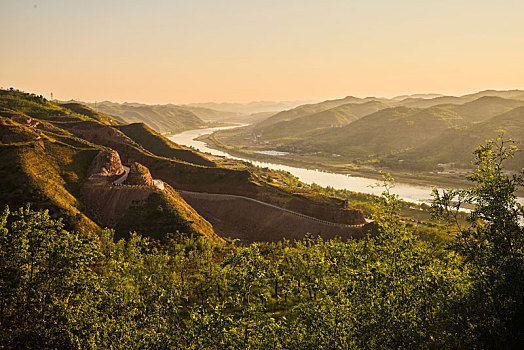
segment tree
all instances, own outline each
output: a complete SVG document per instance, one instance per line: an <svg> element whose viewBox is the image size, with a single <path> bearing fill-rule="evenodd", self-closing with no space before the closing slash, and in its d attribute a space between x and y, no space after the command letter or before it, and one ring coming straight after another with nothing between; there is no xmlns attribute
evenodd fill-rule
<svg viewBox="0 0 524 350"><path fill-rule="evenodd" d="M65 231L62 221L50 219L48 211L33 211L28 206L11 213L7 207L0 216L0 343L8 347L21 348L72 348L91 339L96 322L92 318L94 301L97 290L96 276L91 267L99 258L97 241L91 237L84 237Z"/></svg>
<svg viewBox="0 0 524 350"><path fill-rule="evenodd" d="M453 217L465 203L475 206L468 216L467 224L459 227L453 247L464 258L464 267L468 272L471 285L471 290L463 304L465 316L465 331L473 342L488 347L514 347L524 342L524 233L522 225L524 217L524 208L517 200L516 191L524 185L523 173L508 175L504 170L503 162L521 151L513 140L506 140L501 135L474 150L476 171L468 178L475 184L466 190L450 190L439 193L435 188L433 208L436 217L459 223Z"/></svg>

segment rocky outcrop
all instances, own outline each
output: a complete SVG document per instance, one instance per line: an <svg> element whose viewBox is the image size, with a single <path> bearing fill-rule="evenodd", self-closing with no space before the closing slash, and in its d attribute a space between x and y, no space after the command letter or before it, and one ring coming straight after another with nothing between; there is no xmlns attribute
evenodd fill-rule
<svg viewBox="0 0 524 350"><path fill-rule="evenodd" d="M149 169L139 163L135 162L130 166L130 170L125 184L129 185L142 186L153 186L154 184L153 179L150 173Z"/></svg>
<svg viewBox="0 0 524 350"><path fill-rule="evenodd" d="M95 157L88 170L88 177L91 177L95 175L100 176L110 176L121 175L124 171L120 158L119 154L114 151L102 151Z"/></svg>

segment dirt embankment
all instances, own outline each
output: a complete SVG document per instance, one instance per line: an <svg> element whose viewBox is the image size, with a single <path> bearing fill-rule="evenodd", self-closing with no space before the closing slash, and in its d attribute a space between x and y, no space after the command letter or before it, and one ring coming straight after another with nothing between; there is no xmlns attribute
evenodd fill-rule
<svg viewBox="0 0 524 350"><path fill-rule="evenodd" d="M113 187L106 183L87 183L82 186L81 195L83 200L94 215L97 222L102 226L115 227L128 210L133 205L138 205L144 202L150 194L154 192L154 187L149 188L137 187Z"/></svg>
<svg viewBox="0 0 524 350"><path fill-rule="evenodd" d="M262 205L251 200L233 197L198 193L194 194L183 192L183 198L207 220L212 224L215 231L222 237L238 238L242 243L263 242L275 242L283 239L296 240L303 239L307 233L327 239L338 237L342 239L365 237L368 231L372 229L371 225L365 225L359 228L345 227L322 223L287 212L270 206Z"/></svg>
<svg viewBox="0 0 524 350"><path fill-rule="evenodd" d="M145 150L129 138L109 126L93 122L82 122L71 126L70 131L90 141L107 146L117 151L127 165L137 161L149 168L153 177L161 179L176 189L198 192L233 194L252 198L324 220L347 224L361 224L365 222L362 212L358 210L344 209L342 200L339 205L325 205L325 203L317 203L311 199L286 193L259 183L253 177L249 171L200 166L156 156Z"/></svg>
<svg viewBox="0 0 524 350"><path fill-rule="evenodd" d="M110 227L115 227L119 221L131 206L144 202L151 193L155 191L155 186L143 187L111 186L112 181L119 177L124 171L118 152L102 151L94 159L88 171L88 176L82 185L80 193L83 201L93 214L96 220L100 225Z"/></svg>

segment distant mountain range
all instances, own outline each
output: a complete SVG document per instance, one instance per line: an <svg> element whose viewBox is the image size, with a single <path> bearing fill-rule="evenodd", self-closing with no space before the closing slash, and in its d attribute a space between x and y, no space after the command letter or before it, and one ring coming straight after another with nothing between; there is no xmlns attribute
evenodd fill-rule
<svg viewBox="0 0 524 350"><path fill-rule="evenodd" d="M243 104L235 103L200 103L184 105L176 105L172 104L160 105L150 105L138 103L118 103L107 101L96 103L82 103L89 106L99 112L112 116L116 119L126 123L132 123L141 122L145 123L151 127L156 131L162 133L174 133L206 126L210 122L228 122L251 123L260 121L282 110L296 106L300 102L255 102Z"/></svg>
<svg viewBox="0 0 524 350"><path fill-rule="evenodd" d="M296 107L305 103L304 101L281 101L277 102L273 101L253 101L255 102L243 103L218 103L214 102L202 103L194 103L183 106L186 107L196 107L210 109L218 111L233 112L244 116L259 113L265 113L270 112L274 113Z"/></svg>
<svg viewBox="0 0 524 350"><path fill-rule="evenodd" d="M227 132L227 137L216 136L220 143L253 150L261 148L286 151L298 156L306 154L338 155L337 162L349 162L371 164L384 167L418 170L436 170L441 163L453 163L458 167L471 167L472 151L478 144L503 132L508 136L524 142L524 95L524 90L497 91L487 90L476 93L460 96L414 95L397 97L390 99L369 97L365 98L348 97L311 104L302 105L276 114L249 127ZM514 169L521 168L523 164L518 164L518 158L509 165ZM323 162L330 162L324 155ZM246 140L252 140L250 144L245 144Z"/></svg>

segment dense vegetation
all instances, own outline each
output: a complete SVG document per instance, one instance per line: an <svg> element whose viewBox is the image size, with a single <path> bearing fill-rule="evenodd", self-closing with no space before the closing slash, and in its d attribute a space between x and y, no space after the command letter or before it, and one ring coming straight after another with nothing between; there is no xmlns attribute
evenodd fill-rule
<svg viewBox="0 0 524 350"><path fill-rule="evenodd" d="M241 247L173 233L162 245L136 235L114 243L111 230L99 236L65 231L62 221L51 219L46 211L34 211L27 207L11 212L6 208L0 218L0 344L7 347L28 348L260 348L325 349L350 348L497 348L517 347L524 339L524 233L520 222L524 215L524 208L516 202L515 190L524 184L523 175L504 176L502 162L518 152L514 144L499 139L477 149L476 171L471 178L473 185L470 189L436 194L433 211L438 218L447 219L456 237L449 245L435 244L420 240L398 219L398 200L386 190L375 208L379 234L364 240L330 241L307 239L293 243L257 244ZM465 201L476 206L468 216L468 224L463 226L453 222L457 207Z"/></svg>

